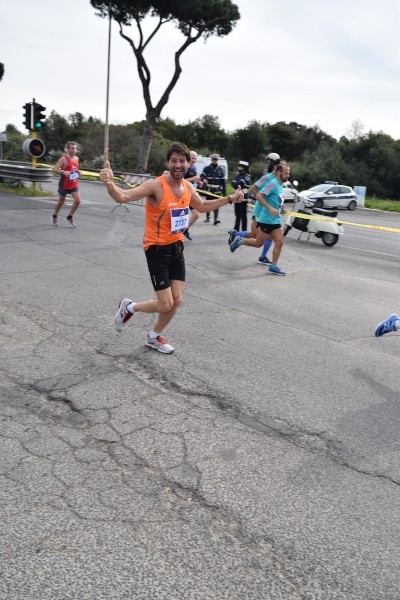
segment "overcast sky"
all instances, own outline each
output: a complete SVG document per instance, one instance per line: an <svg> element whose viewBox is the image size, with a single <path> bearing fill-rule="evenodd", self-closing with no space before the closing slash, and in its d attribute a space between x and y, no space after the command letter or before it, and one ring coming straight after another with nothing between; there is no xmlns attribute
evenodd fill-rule
<svg viewBox="0 0 400 600"><path fill-rule="evenodd" d="M228 131L245 126L252 120L263 122L294 121L307 126L316 125L336 138L348 133L354 121L362 122L365 131L382 131L400 140L400 0L331 0L287 0L281 4L264 0L236 0L242 17L233 32L225 38L211 38L205 44L201 39L185 52L182 59L183 72L161 116L182 124L207 114L219 117L221 126ZM11 122L24 133L22 106L34 98L46 107L47 115L53 110L64 116L78 112L105 120L108 29L108 21L97 17L88 0L0 0L0 60L5 66L5 74L0 84L0 132ZM121 38L114 22L112 30L109 123L124 124L144 119L145 107L133 53L127 42ZM174 51L182 44L183 36L171 25L167 25L149 47L148 60L152 73L152 98L155 105L172 74ZM133 36L136 30L131 26L126 32Z"/></svg>

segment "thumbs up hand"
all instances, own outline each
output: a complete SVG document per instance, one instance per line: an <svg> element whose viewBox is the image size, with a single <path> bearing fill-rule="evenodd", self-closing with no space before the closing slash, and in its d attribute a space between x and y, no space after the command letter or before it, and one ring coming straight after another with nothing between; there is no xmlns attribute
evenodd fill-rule
<svg viewBox="0 0 400 600"><path fill-rule="evenodd" d="M107 159L104 164L104 168L100 170L100 180L105 184L112 183L114 175L110 165L110 163Z"/></svg>
<svg viewBox="0 0 400 600"><path fill-rule="evenodd" d="M239 185L235 192L231 197L231 199L233 203L240 203L244 199L244 195L242 191L241 190L241 186Z"/></svg>

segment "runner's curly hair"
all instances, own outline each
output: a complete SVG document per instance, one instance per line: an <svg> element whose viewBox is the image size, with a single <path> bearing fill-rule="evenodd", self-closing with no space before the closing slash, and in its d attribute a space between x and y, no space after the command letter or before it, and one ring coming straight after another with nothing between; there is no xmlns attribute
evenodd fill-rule
<svg viewBox="0 0 400 600"><path fill-rule="evenodd" d="M177 142L173 142L170 146L167 153L167 160L168 162L170 158L173 153L174 153L185 156L186 160L190 163L190 152L188 148L185 144Z"/></svg>

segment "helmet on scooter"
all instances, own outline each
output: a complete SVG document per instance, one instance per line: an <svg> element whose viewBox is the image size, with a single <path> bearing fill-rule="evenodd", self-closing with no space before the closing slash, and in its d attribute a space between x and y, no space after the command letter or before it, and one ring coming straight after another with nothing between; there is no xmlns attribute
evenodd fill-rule
<svg viewBox="0 0 400 600"><path fill-rule="evenodd" d="M272 160L276 160L280 159L280 155L276 153L272 152L266 156L267 159Z"/></svg>

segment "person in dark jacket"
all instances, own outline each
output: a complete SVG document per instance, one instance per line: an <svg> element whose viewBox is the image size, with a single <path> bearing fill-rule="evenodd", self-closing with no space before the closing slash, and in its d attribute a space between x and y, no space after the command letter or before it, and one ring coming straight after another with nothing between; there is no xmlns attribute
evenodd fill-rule
<svg viewBox="0 0 400 600"><path fill-rule="evenodd" d="M197 153L194 151L190 151L190 162L189 167L184 176L184 178L192 184L196 188L202 186L202 182L196 168L195 164L197 161ZM189 206L191 213L189 223L189 227L195 223L199 216L198 211L194 210ZM187 230L183 232L184 236L190 241L192 241L192 238L188 228Z"/></svg>
<svg viewBox="0 0 400 600"><path fill-rule="evenodd" d="M241 190L244 194L244 199L241 204L240 210L237 209L240 205L234 205L235 217L234 231L247 231L247 203L249 195L249 187L251 184L251 179L249 171L249 163L245 161L239 161L237 168L237 172L234 179L232 181L232 187L236 190L240 185Z"/></svg>
<svg viewBox="0 0 400 600"><path fill-rule="evenodd" d="M202 189L211 193L217 196L226 196L226 184L225 173L222 167L218 165L219 155L217 154L211 154L211 163L205 167L203 171L200 175L203 183ZM219 210L217 209L213 211L214 213L214 225L218 225L220 221L218 217ZM205 222L210 222L210 213L207 212Z"/></svg>

